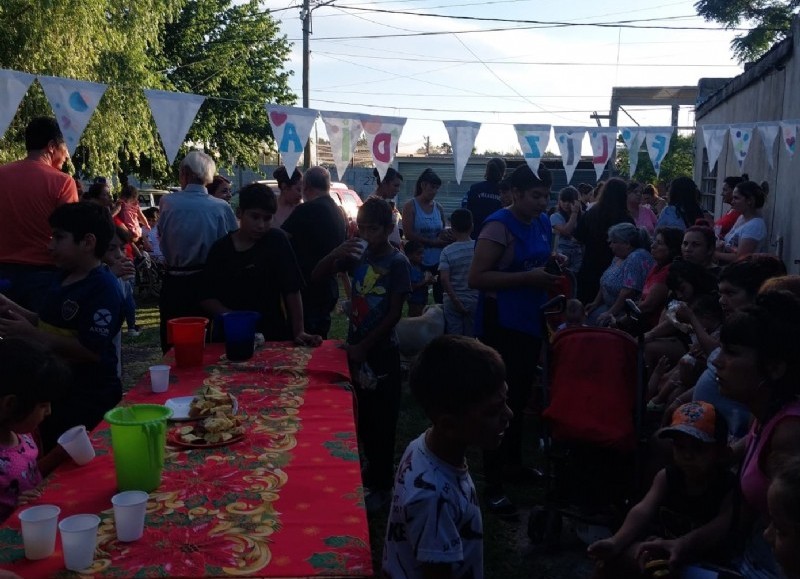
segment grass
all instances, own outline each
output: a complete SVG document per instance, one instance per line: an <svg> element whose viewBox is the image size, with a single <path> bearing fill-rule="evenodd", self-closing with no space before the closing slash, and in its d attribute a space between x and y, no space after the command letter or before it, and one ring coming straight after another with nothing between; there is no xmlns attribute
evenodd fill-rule
<svg viewBox="0 0 800 579"><path fill-rule="evenodd" d="M503 522L488 514L484 515L484 565L486 578L521 579L530 578L553 579L569 579L588 576L589 567L583 552L585 547L577 542L573 534L564 532L564 548L557 552L547 552L531 547L526 534L527 511L542 500L541 490L531 486L509 485L507 489L510 498L519 505L524 515L518 523ZM136 384L149 367L162 358L159 343L159 316L157 306L152 303L142 303L137 313L137 323L142 329L140 337L128 338L123 331L123 381L126 389ZM409 443L428 427L428 422L404 386L402 406L397 428L396 462ZM368 517L374 568L379 575L387 512ZM529 450L526 460L527 464L541 465L534 421L528 420L525 448ZM468 457L471 472L480 493L483 485L481 452L471 452ZM333 319L330 338L343 340L347 331L347 319L337 313Z"/></svg>

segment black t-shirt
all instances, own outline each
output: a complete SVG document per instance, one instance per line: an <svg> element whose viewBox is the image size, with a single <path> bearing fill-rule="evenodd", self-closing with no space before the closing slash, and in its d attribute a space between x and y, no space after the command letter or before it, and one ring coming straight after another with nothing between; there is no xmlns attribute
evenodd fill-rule
<svg viewBox="0 0 800 579"><path fill-rule="evenodd" d="M345 241L346 227L341 211L329 195L323 195L313 200L300 204L291 214L283 224L282 229L288 233L304 278L307 285L302 292L304 311L312 313L328 313L335 307L338 297L338 287L335 274L317 282L310 282L311 272L322 259Z"/></svg>
<svg viewBox="0 0 800 579"><path fill-rule="evenodd" d="M474 229L471 235L472 239L477 239L479 233L485 219L494 212L502 208L502 204L500 199L499 184L487 181L482 181L471 186L467 194L465 207L471 211L473 216Z"/></svg>
<svg viewBox="0 0 800 579"><path fill-rule="evenodd" d="M244 251L236 251L231 233L218 240L210 249L204 270L204 282L202 290L202 299L216 298L231 310L258 311L262 316L257 325L258 330L269 341L292 340L291 329L283 299L283 295L302 290L303 281L295 255L285 233L279 229L271 229L252 247Z"/></svg>

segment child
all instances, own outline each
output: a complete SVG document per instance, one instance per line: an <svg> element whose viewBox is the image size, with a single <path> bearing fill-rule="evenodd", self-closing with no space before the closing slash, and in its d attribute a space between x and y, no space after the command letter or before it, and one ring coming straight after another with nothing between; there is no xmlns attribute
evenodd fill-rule
<svg viewBox="0 0 800 579"><path fill-rule="evenodd" d="M408 298L408 317L416 317L421 315L425 306L428 302L428 286L432 285L433 281L432 273L423 271L422 266L424 247L422 243L415 240L407 241L404 247L405 254L410 264L411 293Z"/></svg>
<svg viewBox="0 0 800 579"><path fill-rule="evenodd" d="M135 243L142 237L143 227L149 229L148 222L140 207L138 199L138 190L132 185L127 185L121 190L119 204L120 208L119 217L125 227L130 231L132 238L132 242Z"/></svg>
<svg viewBox="0 0 800 579"><path fill-rule="evenodd" d="M127 336L130 338L135 338L139 336L141 332L140 328L136 323L136 314L137 308L134 296L135 268L132 272L118 277L123 293L124 316L127 327ZM131 255L128 249L132 245L131 240L132 240L131 233L123 226L119 225L115 225L115 239L120 243L119 248L123 253L126 259L132 263L134 262L129 256Z"/></svg>
<svg viewBox="0 0 800 579"><path fill-rule="evenodd" d="M150 207L142 211L150 228L146 235L147 240L150 248L149 252L151 259L158 263L163 264L164 262L164 257L160 247L160 241L157 228L157 224L159 216L159 210L155 207Z"/></svg>
<svg viewBox="0 0 800 579"><path fill-rule="evenodd" d="M302 303L300 291L303 286L302 275L293 250L286 234L281 229L270 226L277 206L276 196L268 186L258 183L252 183L240 189L237 216L240 221L240 228L216 241L209 251L204 270L201 304L213 317L232 311L245 310L260 312L261 317L257 323L257 329L268 341L283 341L292 340L299 345L318 346L322 341L321 336L305 334ZM215 340L222 340L221 324L215 323L213 335Z"/></svg>
<svg viewBox="0 0 800 579"><path fill-rule="evenodd" d="M716 412L714 406L704 402L692 402L681 406L674 412L670 426L659 431L658 437L672 439L674 464L658 472L648 493L628 514L622 526L611 538L598 541L589 546L588 554L599 561L599 575L617 578L641 571L648 562L662 561L674 573L687 564L714 554L726 538L731 525L734 488L737 483L735 475L726 468L728 429L724 418ZM647 538L654 532L659 538Z"/></svg>
<svg viewBox="0 0 800 579"><path fill-rule="evenodd" d="M796 457L782 468L772 481L768 491L768 505L771 522L764 534L766 539L771 545L776 557L788 579L800 579L800 462Z"/></svg>
<svg viewBox="0 0 800 579"><path fill-rule="evenodd" d="M49 217L52 234L49 250L60 271L58 283L49 290L42 308L37 314L26 309L0 295L0 337L16 336L27 337L48 347L61 356L69 363L72 373L70 386L64 398L53 403L52 414L41 424L42 448L46 452L55 446L57 437L71 427L84 424L89 430L98 424L106 411L114 407L121 400L122 386L117 371L117 351L112 339L120 330L123 305L123 296L116 278L100 261L114 235L114 226L107 209L93 203L81 202L59 206Z"/></svg>
<svg viewBox="0 0 800 579"><path fill-rule="evenodd" d="M67 371L56 357L35 342L19 338L7 338L0 341L0 442L0 522L4 521L17 506L20 500L32 495L43 478L37 464L38 449L32 435L44 418L50 414L50 403L58 393L65 388L64 379Z"/></svg>
<svg viewBox="0 0 800 579"><path fill-rule="evenodd" d="M565 308L565 321L558 326L557 330L562 330L567 328L582 327L586 326L586 318L585 309L581 301L575 298L567 300Z"/></svg>
<svg viewBox="0 0 800 579"><path fill-rule="evenodd" d="M410 389L433 426L408 445L397 470L383 553L382 576L389 579L420 579L424 577L483 577L483 534L481 513L475 487L469 473L465 455L468 447L497 449L513 415L506 402L505 365L496 351L474 339L450 335L437 338L430 342L417 358L410 375Z"/></svg>
<svg viewBox="0 0 800 579"><path fill-rule="evenodd" d="M467 209L457 209L452 213L450 221L455 241L443 249L440 255L439 272L440 281L446 294L443 301L446 329L446 333L470 336L474 336L474 320L478 297L478 291L470 288L467 279L474 253L475 241L470 237L473 229L473 218L471 212Z"/></svg>
<svg viewBox="0 0 800 579"><path fill-rule="evenodd" d="M357 436L363 447L366 464L363 470L364 484L368 490L365 500L368 511L374 512L384 507L388 502L392 485L395 433L401 398L401 373L399 347L394 327L400 319L406 297L411 290L408 259L388 241L393 226L391 209L386 201L375 197L369 197L359 209L357 222L360 239L347 240L322 260L313 270L312 279L329 275L338 270L349 270L352 280L352 297L349 330L345 347L355 385L358 407ZM362 240L367 242L366 249L361 244Z"/></svg>

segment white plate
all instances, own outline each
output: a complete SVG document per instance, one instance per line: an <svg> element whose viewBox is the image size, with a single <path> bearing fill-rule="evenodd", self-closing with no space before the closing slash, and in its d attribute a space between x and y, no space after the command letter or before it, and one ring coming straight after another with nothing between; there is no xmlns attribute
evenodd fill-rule
<svg viewBox="0 0 800 579"><path fill-rule="evenodd" d="M173 414L170 419L177 422L197 420L206 417L190 417L189 414L191 402L196 397L192 396L185 396L183 397L170 398L163 405L173 410ZM232 402L232 410L233 414L238 414L238 401L235 396L229 395Z"/></svg>

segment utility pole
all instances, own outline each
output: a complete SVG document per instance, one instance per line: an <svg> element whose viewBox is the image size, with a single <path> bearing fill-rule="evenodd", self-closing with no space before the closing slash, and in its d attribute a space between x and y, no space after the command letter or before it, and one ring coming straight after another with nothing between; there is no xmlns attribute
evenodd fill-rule
<svg viewBox="0 0 800 579"><path fill-rule="evenodd" d="M311 15L310 0L303 0L303 7L301 13L303 40L303 66L302 77L303 107L309 109L309 82L310 56L309 39L311 32ZM303 167L306 171L311 165L311 156L310 141L305 144ZM292 168L287 167L287 171L291 174Z"/></svg>

